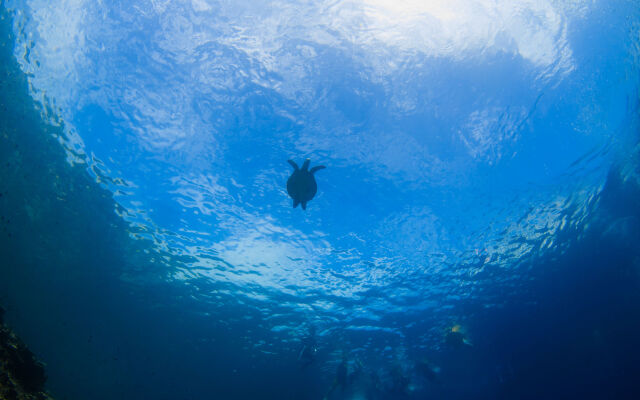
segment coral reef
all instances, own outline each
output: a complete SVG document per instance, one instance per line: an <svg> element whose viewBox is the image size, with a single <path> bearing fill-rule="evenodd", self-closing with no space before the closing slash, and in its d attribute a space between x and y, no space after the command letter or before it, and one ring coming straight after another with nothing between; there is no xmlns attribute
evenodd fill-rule
<svg viewBox="0 0 640 400"><path fill-rule="evenodd" d="M0 306L0 399L7 400L52 400L51 396L44 392L44 385L46 378L43 365L35 359L34 355L10 329L4 325L3 320L4 311Z"/></svg>

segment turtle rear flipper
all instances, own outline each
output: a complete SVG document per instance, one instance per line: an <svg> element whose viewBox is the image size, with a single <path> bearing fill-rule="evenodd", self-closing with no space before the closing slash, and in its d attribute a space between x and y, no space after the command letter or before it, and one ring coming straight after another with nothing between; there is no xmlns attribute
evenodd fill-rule
<svg viewBox="0 0 640 400"><path fill-rule="evenodd" d="M311 168L309 172L312 174L314 174L316 171L327 168L325 166L319 165L321 166L316 166L312 168Z"/></svg>
<svg viewBox="0 0 640 400"><path fill-rule="evenodd" d="M300 202L297 200L293 200L293 208L296 208ZM303 207L304 209L304 206Z"/></svg>
<svg viewBox="0 0 640 400"><path fill-rule="evenodd" d="M306 210L306 206L307 202L306 201L302 201L304 202L301 202L301 206L303 210Z"/></svg>

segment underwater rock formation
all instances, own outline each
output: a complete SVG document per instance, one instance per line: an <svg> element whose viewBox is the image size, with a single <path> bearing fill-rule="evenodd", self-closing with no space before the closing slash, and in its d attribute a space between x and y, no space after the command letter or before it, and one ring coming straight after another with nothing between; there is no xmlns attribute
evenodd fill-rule
<svg viewBox="0 0 640 400"><path fill-rule="evenodd" d="M3 323L3 317L4 311L0 306L0 399L13 400L52 400L51 396L44 392L44 385L46 378L43 365L35 359L34 355L14 333L7 327Z"/></svg>

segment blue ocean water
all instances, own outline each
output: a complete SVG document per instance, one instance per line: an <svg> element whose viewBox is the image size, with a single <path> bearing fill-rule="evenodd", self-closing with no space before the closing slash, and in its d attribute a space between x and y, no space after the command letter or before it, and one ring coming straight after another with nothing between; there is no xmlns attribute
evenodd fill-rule
<svg viewBox="0 0 640 400"><path fill-rule="evenodd" d="M8 322L47 366L48 390L58 399L634 399L640 395L640 244L640 176L639 151L640 9L635 1L471 0L234 1L198 0L83 1L4 0L1 7L0 246L0 299ZM328 168L315 173L319 191L304 210L293 208L286 189L290 158L300 165L305 159Z"/></svg>

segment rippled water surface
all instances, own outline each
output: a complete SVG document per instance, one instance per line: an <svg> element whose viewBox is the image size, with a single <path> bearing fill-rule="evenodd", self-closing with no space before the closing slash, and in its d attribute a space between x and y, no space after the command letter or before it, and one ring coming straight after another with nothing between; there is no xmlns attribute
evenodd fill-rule
<svg viewBox="0 0 640 400"><path fill-rule="evenodd" d="M614 267L630 262L637 269L638 214L635 188L639 181L637 160L640 45L640 7L633 1L472 0L232 1L197 0L6 0L2 24L12 24L7 45L17 63L14 73L28 82L29 101L35 104L44 123L56 132L35 133L62 150L55 168L79 171L100 202L69 194L66 206L93 215L108 215L119 236L115 261L84 246L75 261L59 261L59 277L89 268L72 283L52 278L69 299L52 313L79 312L83 291L97 290L73 325L59 328L60 336L72 331L90 344L71 351L85 370L79 387L103 387L97 398L257 398L259 392L270 398L323 398L343 354L353 370L361 363L370 377L356 389L330 392L331 398L476 398L523 398L502 388L510 380L526 385L514 346L501 353L499 342L532 330L524 323L508 329L506 321L523 318L523 309L511 310L512 303L533 306L532 317L550 321L564 318L541 306L560 293L572 316L591 313L574 307L585 303L561 285L557 293L546 282L574 281L580 270L607 270L584 252L598 247ZM293 207L286 191L290 158L301 164L306 158L327 168L316 173L319 191L304 211ZM90 398L62 372L53 372L51 385L62 398ZM310 368L299 368L298 353L312 331L319 353ZM92 243L111 243L113 234L95 227L95 232L70 229L69 237L83 236ZM426 357L433 360L442 382L434 384L415 367ZM58 369L67 364L51 348L57 344L30 334ZM464 350L450 348L445 334L455 327L467 336ZM36 223L39 204L17 201L29 224ZM410 383L402 393L390 390L400 370ZM574 283L583 297L593 298L592 284ZM43 198L61 197L63 188L39 189ZM45 249L42 258L52 260L51 249L67 247L53 243ZM23 161L22 168L37 173L41 168ZM242 387L255 378L255 394ZM19 308L18 294L4 300ZM38 154L30 141L22 151ZM607 244L628 243L622 250Z"/></svg>

